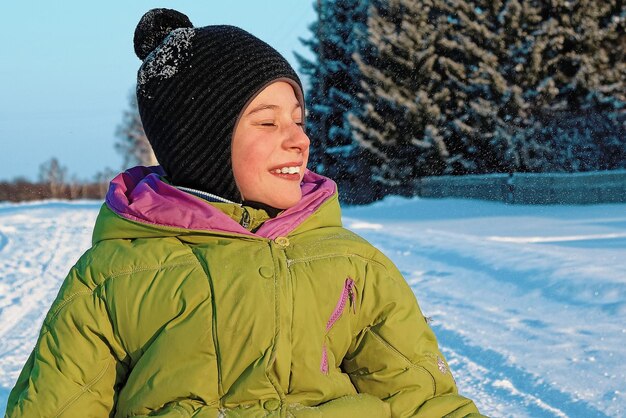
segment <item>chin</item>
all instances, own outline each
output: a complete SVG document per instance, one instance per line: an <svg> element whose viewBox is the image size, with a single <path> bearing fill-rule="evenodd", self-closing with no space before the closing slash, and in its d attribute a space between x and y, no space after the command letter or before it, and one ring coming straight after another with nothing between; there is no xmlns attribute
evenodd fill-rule
<svg viewBox="0 0 626 418"><path fill-rule="evenodd" d="M287 209L296 205L300 201L302 196L300 191L300 193L294 194L287 196L282 197L273 201L270 205L278 209Z"/></svg>

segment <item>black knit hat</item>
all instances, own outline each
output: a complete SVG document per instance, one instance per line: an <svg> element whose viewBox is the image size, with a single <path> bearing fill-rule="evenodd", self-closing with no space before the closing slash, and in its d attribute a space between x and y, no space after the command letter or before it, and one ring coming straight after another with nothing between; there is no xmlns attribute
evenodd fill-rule
<svg viewBox="0 0 626 418"><path fill-rule="evenodd" d="M238 119L245 106L266 86L280 79L291 84L303 109L304 105L301 83L296 73L283 56L266 43L240 28L224 25L194 28L186 15L171 9L152 9L142 17L135 31L134 40L135 52L143 62L138 72L137 93L139 111L145 132L159 162L173 184L202 190L239 203L241 198L233 176L231 160L231 139Z"/></svg>

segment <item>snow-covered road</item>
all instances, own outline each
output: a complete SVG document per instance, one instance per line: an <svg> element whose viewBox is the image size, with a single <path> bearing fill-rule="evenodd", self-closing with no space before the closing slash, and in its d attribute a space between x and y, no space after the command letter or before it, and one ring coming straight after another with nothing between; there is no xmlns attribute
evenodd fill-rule
<svg viewBox="0 0 626 418"><path fill-rule="evenodd" d="M410 200L394 198L372 206L345 210L344 222L379 247L395 261L413 288L426 315L433 317L433 327L456 373L460 390L477 401L483 411L494 417L585 417L624 416L626 407L626 205L566 206L509 206L497 203L462 200Z"/></svg>
<svg viewBox="0 0 626 418"><path fill-rule="evenodd" d="M43 202L24 204L0 204L0 412L4 413L8 394L34 345L43 319L56 295L61 283L70 268L90 245L91 233L99 205L93 202L77 203L53 202Z"/></svg>
<svg viewBox="0 0 626 418"><path fill-rule="evenodd" d="M414 290L425 314L433 319L432 325L454 372L461 392L474 399L483 413L493 417L618 417L626 415L626 204L579 206L511 206L498 203L448 199L443 200L390 198L370 206L344 209L344 223L384 251L398 266ZM44 202L25 204L0 204L0 411L4 410L8 393L36 339L41 322L68 269L89 246L91 230L100 204L91 202Z"/></svg>

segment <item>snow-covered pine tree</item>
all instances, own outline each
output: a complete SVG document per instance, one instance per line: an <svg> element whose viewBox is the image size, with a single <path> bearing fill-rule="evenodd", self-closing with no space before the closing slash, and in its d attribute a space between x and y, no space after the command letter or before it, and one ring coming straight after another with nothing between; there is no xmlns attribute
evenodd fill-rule
<svg viewBox="0 0 626 418"><path fill-rule="evenodd" d="M313 52L314 59L310 60L296 54L301 70L308 78L307 105L307 132L311 140L309 167L319 173L330 177L338 183L341 200L351 203L365 203L376 199L379 195L375 188L363 187L368 183L373 156L355 142L347 116L356 107L355 98L360 89L358 81L358 67L352 57L357 45L357 38L363 34L368 2L356 0L318 0L314 5L319 19L310 26L312 38L300 41Z"/></svg>
<svg viewBox="0 0 626 418"><path fill-rule="evenodd" d="M418 176L445 173L458 174L521 171L575 171L624 167L626 137L624 129L625 29L626 10L621 0L497 0L493 1L471 0L375 0L369 11L366 41L355 56L362 74L361 112L351 119L361 145L375 153L382 162L375 170L375 179L393 187Z"/></svg>
<svg viewBox="0 0 626 418"><path fill-rule="evenodd" d="M518 161L515 149L516 133L508 121L517 106L515 92L498 69L502 46L494 32L497 10L490 1L406 0L376 0L369 11L367 41L355 56L362 74L362 112L352 117L351 121L361 145L376 154L382 162L375 170L375 180L391 188L409 183L413 179L427 175L497 172L508 172L517 168Z"/></svg>
<svg viewBox="0 0 626 418"><path fill-rule="evenodd" d="M501 58L500 71L513 86L518 95L516 102L522 104L514 121L523 137L517 142L521 171L581 171L618 168L626 166L626 62L624 52L626 48L626 8L621 0L509 0L502 3L498 18L504 30L502 40L508 47L507 54Z"/></svg>
<svg viewBox="0 0 626 418"><path fill-rule="evenodd" d="M403 186L420 176L444 173L448 151L438 122L443 118L440 102L451 99L452 94L443 86L437 91L431 86L441 79L433 68L436 58L432 40L436 33L433 25L428 21L429 5L399 0L384 1L374 0L369 8L367 24L367 37L360 40L359 48L354 55L361 73L360 110L350 115L349 119L359 144L376 156L379 163L372 167L372 180L380 185L386 193L398 192ZM436 99L432 93L439 93Z"/></svg>
<svg viewBox="0 0 626 418"><path fill-rule="evenodd" d="M437 43L440 54L439 60L445 62L453 59L463 69L462 78L453 73L448 75L451 89L461 90L460 99L451 103L453 111L448 111L446 120L441 122L449 134L445 142L456 145L457 152L448 159L448 171L454 174L476 173L511 172L520 168L519 152L520 128L515 122L526 108L520 90L509 78L511 45L520 44L511 34L515 32L502 19L503 1L479 0L457 1L443 0L432 2L434 7L430 14L430 19L438 21L436 29L440 33Z"/></svg>

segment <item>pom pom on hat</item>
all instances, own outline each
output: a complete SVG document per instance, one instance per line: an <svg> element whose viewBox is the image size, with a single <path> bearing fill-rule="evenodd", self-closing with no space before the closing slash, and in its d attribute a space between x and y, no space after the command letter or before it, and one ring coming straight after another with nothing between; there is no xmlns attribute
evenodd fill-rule
<svg viewBox="0 0 626 418"><path fill-rule="evenodd" d="M157 9L153 9L145 13L139 22L135 30L134 37L134 49L137 56L143 60L163 41L172 30L180 28L192 28L193 25L187 16L175 10L162 8Z"/></svg>

